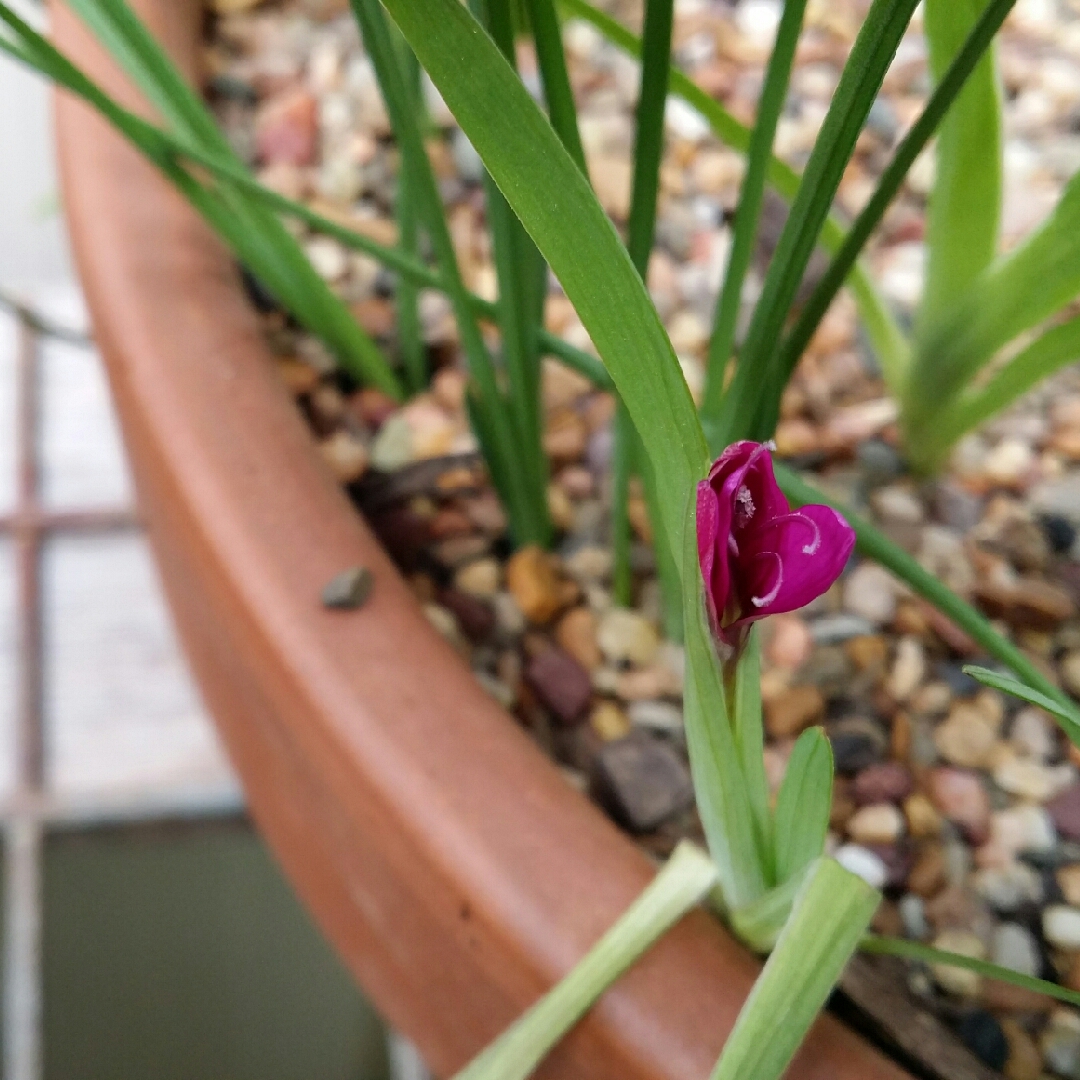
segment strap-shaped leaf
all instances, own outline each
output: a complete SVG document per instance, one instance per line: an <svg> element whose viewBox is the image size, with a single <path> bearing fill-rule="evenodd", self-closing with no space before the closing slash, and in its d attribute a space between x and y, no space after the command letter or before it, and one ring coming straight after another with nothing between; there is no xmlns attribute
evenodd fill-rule
<svg viewBox="0 0 1080 1080"><path fill-rule="evenodd" d="M780 884L797 878L806 866L822 855L829 824L833 781L833 757L830 744L821 728L815 727L802 732L793 748L777 798L775 817L776 855L776 880Z"/></svg>
<svg viewBox="0 0 1080 1080"><path fill-rule="evenodd" d="M941 124L937 134L935 178L928 209L926 237L927 261L919 324L930 327L994 257L998 240L1002 197L1002 132L1001 95L992 48L978 63ZM989 0L924 0L924 31L928 41L930 66L935 82L940 82Z"/></svg>
<svg viewBox="0 0 1080 1080"><path fill-rule="evenodd" d="M457 0L385 0L385 4L510 204L549 263L595 344L632 416L653 463L673 551L681 552L685 499L707 467L707 450L686 381L656 312L633 265L585 178L498 49Z"/></svg>
<svg viewBox="0 0 1080 1080"><path fill-rule="evenodd" d="M1058 721L1073 743L1080 745L1080 710L1074 705L1068 708L1061 702L1022 683L1013 677L976 665L965 665L963 670L984 685L1004 692L1050 712Z"/></svg>
<svg viewBox="0 0 1080 1080"><path fill-rule="evenodd" d="M821 858L808 870L788 920L770 957L744 1005L712 1075L712 1080L779 1080L860 941L879 902L880 894L831 859Z"/></svg>

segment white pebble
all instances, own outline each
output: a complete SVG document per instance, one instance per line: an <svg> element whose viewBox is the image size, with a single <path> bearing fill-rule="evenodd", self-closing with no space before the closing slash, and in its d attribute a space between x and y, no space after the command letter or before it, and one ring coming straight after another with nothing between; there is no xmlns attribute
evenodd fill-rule
<svg viewBox="0 0 1080 1080"><path fill-rule="evenodd" d="M848 844L839 848L835 854L836 861L850 872L861 878L874 889L883 889L887 879L887 869L882 859L874 852L858 845Z"/></svg>

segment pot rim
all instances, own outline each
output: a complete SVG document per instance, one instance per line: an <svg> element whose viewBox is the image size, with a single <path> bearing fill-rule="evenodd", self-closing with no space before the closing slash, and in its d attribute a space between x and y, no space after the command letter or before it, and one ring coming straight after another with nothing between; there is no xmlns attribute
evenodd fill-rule
<svg viewBox="0 0 1080 1080"><path fill-rule="evenodd" d="M438 1076L454 1072L572 966L650 880L653 870L643 853L563 778L434 631L405 583L328 474L279 378L228 253L165 181L83 104L60 93L55 106L57 144L69 233L129 451L142 512L189 662L242 780L253 817L311 914L384 1016L417 1045ZM618 983L549 1057L540 1074L608 1080L700 1080L708 1074L760 967L713 919L698 911L687 917ZM898 1080L907 1075L830 1016L820 1018L787 1074L794 1080ZM55 43L121 100L145 113L146 107L66 6L50 4ZM195 68L202 23L198 0L137 0L133 5L189 74ZM353 564L371 567L377 583L371 602L358 612L327 612L318 599L331 576Z"/></svg>

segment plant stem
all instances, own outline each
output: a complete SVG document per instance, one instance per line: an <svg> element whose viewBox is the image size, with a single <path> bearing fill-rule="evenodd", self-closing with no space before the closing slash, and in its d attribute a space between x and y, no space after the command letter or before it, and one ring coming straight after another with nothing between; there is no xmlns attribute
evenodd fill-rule
<svg viewBox="0 0 1080 1080"><path fill-rule="evenodd" d="M744 281L753 256L756 240L768 166L771 159L776 127L786 98L795 51L803 22L806 0L788 0L784 5L774 47L769 60L755 124L750 139L745 172L735 217L732 242L722 288L718 298L706 369L706 383L700 411L705 425L719 412L724 390L726 369L733 350Z"/></svg>
<svg viewBox="0 0 1080 1080"><path fill-rule="evenodd" d="M553 1046L579 1021L595 1001L668 930L706 896L717 880L716 869L704 853L683 840L654 879L612 927L597 942L567 976L452 1079L457 1080L525 1080L534 1071Z"/></svg>

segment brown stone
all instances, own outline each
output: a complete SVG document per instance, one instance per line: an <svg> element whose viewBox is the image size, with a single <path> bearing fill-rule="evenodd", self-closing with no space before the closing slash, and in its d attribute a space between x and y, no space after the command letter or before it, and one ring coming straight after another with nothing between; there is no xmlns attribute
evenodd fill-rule
<svg viewBox="0 0 1080 1080"><path fill-rule="evenodd" d="M907 768L897 762L886 762L872 765L863 770L856 776L853 786L853 795L857 804L861 806L888 802L896 804L902 803L913 789L913 780Z"/></svg>
<svg viewBox="0 0 1080 1080"><path fill-rule="evenodd" d="M993 578L983 579L976 585L975 596L986 613L993 618L1001 618L1015 628L1052 631L1076 613L1076 606L1071 596L1066 590L1037 578L1023 577L1014 583L1002 582Z"/></svg>
<svg viewBox="0 0 1080 1080"><path fill-rule="evenodd" d="M1002 1072L1007 1080L1038 1080L1042 1073L1042 1056L1034 1040L1015 1020L1005 1017L1000 1022L1008 1044L1008 1056Z"/></svg>
<svg viewBox="0 0 1080 1080"><path fill-rule="evenodd" d="M561 617L555 628L555 639L561 647L590 672L596 670L601 664L603 659L597 640L597 618L588 607L578 607L571 610Z"/></svg>
<svg viewBox="0 0 1080 1080"><path fill-rule="evenodd" d="M985 842L989 834L990 808L989 797L978 774L962 769L939 767L929 772L930 797L935 807L946 818L961 827L971 842L977 844Z"/></svg>
<svg viewBox="0 0 1080 1080"><path fill-rule="evenodd" d="M318 102L304 87L293 87L267 100L260 106L255 122L256 153L262 164L289 164L301 166L313 164L316 156L318 140Z"/></svg>
<svg viewBox="0 0 1080 1080"><path fill-rule="evenodd" d="M944 850L939 843L929 843L922 847L909 874L907 884L909 890L924 898L929 898L937 894L946 883L946 866Z"/></svg>
<svg viewBox="0 0 1080 1080"><path fill-rule="evenodd" d="M541 703L563 724L570 725L580 720L588 706L592 696L592 685L587 671L562 649L549 647L531 658L525 668L525 680Z"/></svg>
<svg viewBox="0 0 1080 1080"><path fill-rule="evenodd" d="M604 745L596 758L593 779L593 789L598 799L621 824L635 832L645 832L656 828L673 815L689 807L694 799L689 771L680 758L668 744L642 730L635 730L623 738Z"/></svg>
<svg viewBox="0 0 1080 1080"><path fill-rule="evenodd" d="M506 566L506 580L508 589L528 621L541 625L550 621L563 606L564 590L553 557L535 545L531 545L520 550L513 555Z"/></svg>
<svg viewBox="0 0 1080 1080"><path fill-rule="evenodd" d="M1049 813L1060 836L1066 839L1075 841L1080 840L1080 783L1071 786L1048 802L1045 807Z"/></svg>
<svg viewBox="0 0 1080 1080"><path fill-rule="evenodd" d="M567 407L553 411L547 419L543 436L543 447L545 452L555 465L568 464L580 460L584 454L588 436L586 424L580 414L574 409Z"/></svg>
<svg viewBox="0 0 1080 1080"><path fill-rule="evenodd" d="M825 702L820 690L813 686L797 686L786 690L770 700L765 706L765 724L767 733L774 738L792 738L824 715Z"/></svg>

